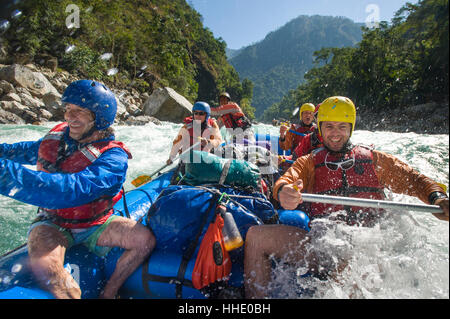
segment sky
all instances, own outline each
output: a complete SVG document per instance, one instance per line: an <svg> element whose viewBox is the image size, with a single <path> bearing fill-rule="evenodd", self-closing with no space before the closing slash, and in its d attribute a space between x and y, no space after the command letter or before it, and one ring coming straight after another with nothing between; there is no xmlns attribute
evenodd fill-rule
<svg viewBox="0 0 450 319"><path fill-rule="evenodd" d="M378 21L391 21L396 11L408 2L417 3L417 0L293 0L186 0L190 5L203 16L203 25L211 30L216 38L222 38L227 44L227 48L238 49L264 39L267 34L278 29L291 20L301 15L311 15L340 16L347 17L356 22L369 23L369 27Z"/></svg>

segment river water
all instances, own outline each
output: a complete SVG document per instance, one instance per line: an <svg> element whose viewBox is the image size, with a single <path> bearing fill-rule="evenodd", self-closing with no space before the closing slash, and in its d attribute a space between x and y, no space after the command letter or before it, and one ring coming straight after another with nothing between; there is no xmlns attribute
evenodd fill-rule
<svg viewBox="0 0 450 319"><path fill-rule="evenodd" d="M449 298L449 223L438 220L432 214L407 211L391 211L386 218L373 228L355 227L321 221L315 222L313 230L318 233L313 242L314 248L327 262L332 264L338 260L345 260L349 265L332 281L321 281L315 278L297 279L303 271L301 264L295 269L279 264L275 267L274 280L271 285L272 296L278 298L298 298L299 283L311 292L302 296L308 298L385 298L389 299L402 298ZM354 143L374 144L377 149L393 154L427 176L445 185L449 185L449 136L408 133L380 132L360 131L356 130L352 139ZM162 125L148 124L144 126L116 126L116 138L126 143L133 155L133 159L129 161L125 190L134 189L130 182L134 177L152 172L163 165L169 154L171 142L182 125L164 122ZM0 255L26 242L27 229L36 212L36 208L0 195ZM41 138L55 123L49 123L43 126L21 125L0 125L0 143L11 143ZM395 201L410 203L422 203L418 199L403 195L394 194L388 191L388 197ZM259 133L277 134L278 128L260 124L255 127Z"/></svg>

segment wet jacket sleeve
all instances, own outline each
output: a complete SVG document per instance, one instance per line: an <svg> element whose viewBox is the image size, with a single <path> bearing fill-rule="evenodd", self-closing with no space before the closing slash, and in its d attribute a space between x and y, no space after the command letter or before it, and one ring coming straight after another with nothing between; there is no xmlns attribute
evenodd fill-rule
<svg viewBox="0 0 450 319"><path fill-rule="evenodd" d="M203 151L208 152L212 149L217 147L223 142L219 127L216 121L214 121L212 127L207 129L204 133L204 137L209 140L209 142L203 149Z"/></svg>
<svg viewBox="0 0 450 319"><path fill-rule="evenodd" d="M425 203L429 204L428 196L433 192L444 192L440 186L433 180L421 174L408 165L392 155L379 151L374 151L374 164L378 179L383 186L390 189L393 193L403 194L419 198L421 200Z"/></svg>
<svg viewBox="0 0 450 319"><path fill-rule="evenodd" d="M444 192L440 186L436 182L420 173L415 170L411 167L394 156L380 151L373 151L374 165L377 177L381 185L389 189L393 192L399 194L403 194L419 198L425 203L429 204L428 196L435 191ZM291 184L300 178L303 182L303 191L310 193L313 191L315 176L314 164L311 153L297 159L292 166L288 169L284 175L277 180L274 187L274 198L278 201L278 193L281 187L286 184Z"/></svg>
<svg viewBox="0 0 450 319"><path fill-rule="evenodd" d="M50 173L35 171L27 168L17 162L8 159L0 158L0 194L21 201L25 203L50 209L74 207L88 203L104 195L113 196L119 192L125 180L128 166L128 157L125 151L119 148L112 148L104 153L87 168L77 173L66 174L60 173Z"/></svg>
<svg viewBox="0 0 450 319"><path fill-rule="evenodd" d="M172 160L180 153L190 147L190 138L188 130L187 131L186 125L183 125L179 131L176 137L173 141L171 150L169 155L169 159Z"/></svg>
<svg viewBox="0 0 450 319"><path fill-rule="evenodd" d="M37 161L39 147L41 143L41 139L37 141L27 142L22 142L11 144L0 144L0 158L4 159L8 159L18 163L26 165L35 165Z"/></svg>
<svg viewBox="0 0 450 319"><path fill-rule="evenodd" d="M283 140L280 137L279 142L281 149L286 150L290 150L292 147L294 141L295 135L291 132L289 131L294 130L295 132L295 127L292 125L286 133Z"/></svg>

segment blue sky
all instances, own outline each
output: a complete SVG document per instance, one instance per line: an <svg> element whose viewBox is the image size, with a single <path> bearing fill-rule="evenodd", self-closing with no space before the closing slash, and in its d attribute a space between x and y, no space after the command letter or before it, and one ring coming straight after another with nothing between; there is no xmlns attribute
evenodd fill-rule
<svg viewBox="0 0 450 319"><path fill-rule="evenodd" d="M211 30L216 38L221 37L230 49L238 49L242 47L262 40L268 33L277 29L300 15L311 15L342 16L347 17L356 22L390 21L398 9L408 2L417 3L417 0L406 1L402 0L187 0L203 17L203 24Z"/></svg>

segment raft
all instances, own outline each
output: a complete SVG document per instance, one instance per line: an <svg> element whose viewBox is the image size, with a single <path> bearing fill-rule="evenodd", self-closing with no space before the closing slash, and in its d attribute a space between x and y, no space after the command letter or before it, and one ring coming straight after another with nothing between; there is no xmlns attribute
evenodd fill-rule
<svg viewBox="0 0 450 319"><path fill-rule="evenodd" d="M123 299L131 298L136 299L164 298L203 299L213 297L204 290L195 289L192 284L192 273L201 239L214 214L202 215L201 211L207 212L211 207L207 200L224 192L229 195L231 200L227 207L235 219L244 240L247 231L251 226L270 222L292 225L309 231L309 217L302 211L275 210L263 193L249 193L243 190L236 191L232 188L218 186L214 187L169 185L175 170L170 170L153 180L130 191L114 206L114 214L135 220L152 229L157 240L156 247L146 261L128 278L119 291L119 297ZM117 261L123 251L115 247L103 258L92 253L83 245L76 245L66 252L64 267L79 284L83 299L97 298L108 279L113 272ZM0 257L0 299L49 299L54 298L50 293L40 288L30 269L27 246L26 243ZM230 252L232 268L227 284L228 288L243 291L243 258L244 246ZM196 234L201 236L190 256L186 256L187 246L191 245L192 237ZM207 225L198 231L198 226L203 218ZM185 269L180 278L180 268L182 264ZM185 208L192 209L189 213L184 212Z"/></svg>

